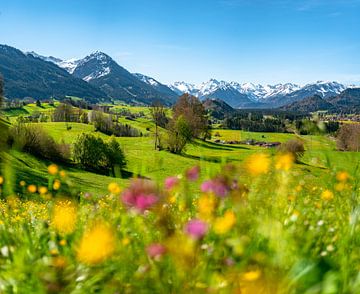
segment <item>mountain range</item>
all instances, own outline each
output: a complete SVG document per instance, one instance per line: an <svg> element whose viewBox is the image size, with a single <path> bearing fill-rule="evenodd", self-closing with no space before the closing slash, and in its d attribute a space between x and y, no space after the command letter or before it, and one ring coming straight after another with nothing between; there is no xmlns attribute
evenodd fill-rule
<svg viewBox="0 0 360 294"><path fill-rule="evenodd" d="M267 85L221 81L212 79L199 85L183 82L178 82L168 85L162 83L153 78L140 73L131 73L115 61L107 54L97 51L81 59L64 60L51 56L46 57L33 52L25 53L15 48L5 45L0 45L0 73L4 75L5 85L5 95L8 99L31 97L37 99L46 99L52 97L78 96L94 103L101 101L122 101L128 103L147 105L157 101L169 106L175 103L179 95L186 93L193 95L202 100L211 99L219 99L225 102L233 108L281 108L286 109L287 106L298 107L302 109L308 105L312 109L316 106L324 107L328 103L334 106L338 105L345 109L345 105L352 105L352 109L357 106L358 97L351 87L335 82L326 82L320 81L302 86L291 83ZM327 103L322 103L318 98L323 99ZM296 104L304 100L304 103Z"/></svg>

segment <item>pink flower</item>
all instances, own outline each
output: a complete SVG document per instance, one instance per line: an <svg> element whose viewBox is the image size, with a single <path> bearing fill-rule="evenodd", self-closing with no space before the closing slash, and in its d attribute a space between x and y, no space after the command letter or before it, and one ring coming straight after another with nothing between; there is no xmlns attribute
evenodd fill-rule
<svg viewBox="0 0 360 294"><path fill-rule="evenodd" d="M157 191L156 186L153 182L147 180L139 179L133 179L129 187L123 192L122 196L122 200L125 205L130 208L134 208L141 213L149 209L157 203L159 199Z"/></svg>
<svg viewBox="0 0 360 294"><path fill-rule="evenodd" d="M166 249L162 244L158 243L154 243L150 245L146 248L147 253L150 258L157 259L159 258L166 253Z"/></svg>
<svg viewBox="0 0 360 294"><path fill-rule="evenodd" d="M225 182L220 179L211 179L213 180L209 180L202 183L201 187L201 191L204 192L211 192L220 197L224 197L228 194L230 189L229 188L226 184Z"/></svg>
<svg viewBox="0 0 360 294"><path fill-rule="evenodd" d="M200 171L200 167L199 166L195 166L191 168L186 171L186 178L190 181L194 181L198 180Z"/></svg>
<svg viewBox="0 0 360 294"><path fill-rule="evenodd" d="M171 176L173 177L169 177L165 179L165 188L166 190L170 190L175 187L175 186L179 184L179 179L177 177Z"/></svg>
<svg viewBox="0 0 360 294"><path fill-rule="evenodd" d="M185 230L188 235L195 239L202 239L205 235L208 229L208 225L204 222L200 220L196 219L193 219L188 222Z"/></svg>

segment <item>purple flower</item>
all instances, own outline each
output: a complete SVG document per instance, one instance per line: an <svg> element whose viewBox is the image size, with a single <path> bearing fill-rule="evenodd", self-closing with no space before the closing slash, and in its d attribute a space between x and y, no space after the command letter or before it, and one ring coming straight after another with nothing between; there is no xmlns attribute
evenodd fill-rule
<svg viewBox="0 0 360 294"><path fill-rule="evenodd" d="M211 192L220 197L225 197L229 192L229 188L226 184L225 182L220 179L211 179L213 180L209 180L202 183L201 187L201 191L206 193L207 192Z"/></svg>
<svg viewBox="0 0 360 294"><path fill-rule="evenodd" d="M150 245L146 248L147 253L149 257L155 259L159 258L166 253L166 249L162 244L158 243L154 243Z"/></svg>
<svg viewBox="0 0 360 294"><path fill-rule="evenodd" d="M208 227L207 223L197 219L193 219L188 222L185 230L188 235L195 239L199 239L203 238L206 233L208 229Z"/></svg>
<svg viewBox="0 0 360 294"><path fill-rule="evenodd" d="M141 213L149 209L157 203L159 199L157 192L156 187L154 183L150 181L141 179L134 179L131 183L129 187L123 192L122 196L122 200L125 205L130 208L134 208Z"/></svg>
<svg viewBox="0 0 360 294"><path fill-rule="evenodd" d="M194 181L198 180L200 171L200 167L199 166L195 166L191 168L186 171L186 178L190 181Z"/></svg>
<svg viewBox="0 0 360 294"><path fill-rule="evenodd" d="M171 176L173 177L169 177L165 179L165 188L166 190L170 190L175 187L175 186L179 184L179 179L177 177Z"/></svg>

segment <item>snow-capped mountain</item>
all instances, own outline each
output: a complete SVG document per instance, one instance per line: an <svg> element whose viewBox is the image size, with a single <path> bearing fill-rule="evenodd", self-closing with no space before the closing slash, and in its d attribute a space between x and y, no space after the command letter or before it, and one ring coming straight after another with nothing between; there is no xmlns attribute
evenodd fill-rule
<svg viewBox="0 0 360 294"><path fill-rule="evenodd" d="M178 94L167 86L163 84L151 77L138 73L134 73L133 75L143 82L149 85L159 92L169 96L175 99L178 97Z"/></svg>
<svg viewBox="0 0 360 294"><path fill-rule="evenodd" d="M321 81L303 86L291 83L268 85L264 86L260 84L219 81L212 79L207 82L201 84L197 86L183 82L177 82L168 86L177 91L178 94L187 93L191 94L201 99L210 98L217 98L221 99L231 93L232 101L225 101L233 107L238 107L246 101L245 97L253 103L248 103L243 106L258 107L277 107L312 96L317 94L324 98L327 98L338 94L345 90L348 86L335 82L323 82ZM236 102L237 97L238 95L239 103Z"/></svg>

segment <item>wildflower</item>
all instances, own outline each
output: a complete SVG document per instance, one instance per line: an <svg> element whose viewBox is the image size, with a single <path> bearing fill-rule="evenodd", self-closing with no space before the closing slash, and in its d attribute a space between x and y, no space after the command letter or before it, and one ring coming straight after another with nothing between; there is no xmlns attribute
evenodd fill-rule
<svg viewBox="0 0 360 294"><path fill-rule="evenodd" d="M61 186L61 182L57 179L56 179L53 184L53 189L55 190L59 190Z"/></svg>
<svg viewBox="0 0 360 294"><path fill-rule="evenodd" d="M26 182L22 180L19 182L19 183L21 187L24 187L26 184Z"/></svg>
<svg viewBox="0 0 360 294"><path fill-rule="evenodd" d="M276 161L275 168L278 170L282 170L287 171L291 168L294 161L294 156L290 153L284 153L286 154L281 154L276 157Z"/></svg>
<svg viewBox="0 0 360 294"><path fill-rule="evenodd" d="M48 173L51 175L56 175L58 172L58 166L56 164L52 164L48 166Z"/></svg>
<svg viewBox="0 0 360 294"><path fill-rule="evenodd" d="M205 235L206 234L208 229L208 225L204 222L202 221L197 219L193 219L188 222L186 226L186 233L192 237L194 239L202 239Z"/></svg>
<svg viewBox="0 0 360 294"><path fill-rule="evenodd" d="M224 234L228 232L235 224L236 222L236 218L234 212L230 210L226 211L223 217L220 217L215 220L214 225L214 229L215 233L220 234Z"/></svg>
<svg viewBox="0 0 360 294"><path fill-rule="evenodd" d="M261 153L259 154L255 154L249 157L246 164L247 169L251 175L256 176L262 174L266 174L269 170L270 164L270 160L268 156L268 155Z"/></svg>
<svg viewBox="0 0 360 294"><path fill-rule="evenodd" d="M81 262L91 265L100 263L107 259L114 253L115 249L115 238L113 232L107 225L103 223L99 223L86 232L84 234L77 249L77 259Z"/></svg>
<svg viewBox="0 0 360 294"><path fill-rule="evenodd" d="M130 244L130 239L126 237L122 239L121 242L123 246L128 246L126 245Z"/></svg>
<svg viewBox="0 0 360 294"><path fill-rule="evenodd" d="M224 180L220 178L216 178L216 179L209 180L202 183L201 187L201 191L204 192L211 192L218 196L223 197L224 197L228 194L230 189L229 188L226 184Z"/></svg>
<svg viewBox="0 0 360 294"><path fill-rule="evenodd" d="M57 268L65 268L67 264L67 261L65 257L61 256L57 256L52 259L52 265Z"/></svg>
<svg viewBox="0 0 360 294"><path fill-rule="evenodd" d="M77 218L77 213L75 205L70 201L61 200L63 201L58 201L55 205L53 211L51 224L55 229L57 231L61 234L68 234L72 233L75 229L76 222Z"/></svg>
<svg viewBox="0 0 360 294"><path fill-rule="evenodd" d="M340 192L341 191L342 191L348 188L348 184L347 186L346 182L340 182L335 185L335 190Z"/></svg>
<svg viewBox="0 0 360 294"><path fill-rule="evenodd" d="M111 194L120 194L121 190L120 186L117 183L113 182L108 185L108 189Z"/></svg>
<svg viewBox="0 0 360 294"><path fill-rule="evenodd" d="M186 171L186 178L190 181L194 181L198 180L200 172L200 168L199 166L195 166L191 168Z"/></svg>
<svg viewBox="0 0 360 294"><path fill-rule="evenodd" d="M321 197L323 200L328 201L332 200L334 197L333 191L332 193L330 190L326 190L322 192Z"/></svg>
<svg viewBox="0 0 360 294"><path fill-rule="evenodd" d="M60 177L65 178L66 176L66 172L63 170L62 169L59 173Z"/></svg>
<svg viewBox="0 0 360 294"><path fill-rule="evenodd" d="M199 198L198 203L198 207L199 217L205 220L210 219L215 209L215 206L216 204L214 196L211 194L204 194Z"/></svg>
<svg viewBox="0 0 360 294"><path fill-rule="evenodd" d="M29 185L28 188L27 186L28 192L32 193L36 193L37 189L37 187L36 186L32 184L33 185Z"/></svg>
<svg viewBox="0 0 360 294"><path fill-rule="evenodd" d="M336 179L340 182L346 182L349 178L350 177L348 173L345 171L340 171L342 172L338 172L336 175Z"/></svg>
<svg viewBox="0 0 360 294"><path fill-rule="evenodd" d="M254 271L249 271L243 274L243 278L245 281L252 282L258 280L261 276L261 271L259 270L252 270Z"/></svg>
<svg viewBox="0 0 360 294"><path fill-rule="evenodd" d="M0 177L0 184L1 186L4 182L4 179L1 175Z"/></svg>
<svg viewBox="0 0 360 294"><path fill-rule="evenodd" d="M154 259L158 259L163 255L165 254L166 250L165 246L159 243L154 243L150 245L146 248L146 251L149 257Z"/></svg>
<svg viewBox="0 0 360 294"><path fill-rule="evenodd" d="M64 246L68 245L67 244L67 243L66 239L62 239L59 241L59 245Z"/></svg>
<svg viewBox="0 0 360 294"><path fill-rule="evenodd" d="M40 188L39 186L38 192L39 190L39 194L44 195L48 192L48 189L46 187L42 186Z"/></svg>
<svg viewBox="0 0 360 294"><path fill-rule="evenodd" d="M172 189L179 184L179 180L178 178L173 176L174 177L167 177L165 180L165 188L166 190L170 190Z"/></svg>
<svg viewBox="0 0 360 294"><path fill-rule="evenodd" d="M126 206L130 208L134 208L141 213L143 213L149 209L157 203L159 199L155 184L151 181L139 179L134 179L131 183L129 188L124 191L122 196L122 200Z"/></svg>

